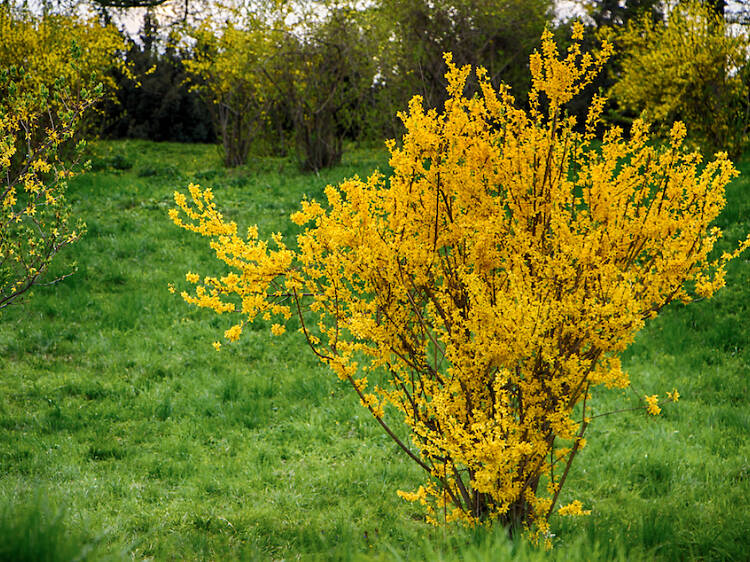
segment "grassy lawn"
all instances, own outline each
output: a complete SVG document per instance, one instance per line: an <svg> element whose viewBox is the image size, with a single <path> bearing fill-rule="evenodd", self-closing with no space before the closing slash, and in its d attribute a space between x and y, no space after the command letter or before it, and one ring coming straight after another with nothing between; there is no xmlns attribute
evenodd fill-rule
<svg viewBox="0 0 750 562"><path fill-rule="evenodd" d="M317 175L300 173L287 160L261 159L233 172L223 169L215 147L126 141L94 144L92 171L74 180L70 194L77 214L88 224L88 234L56 261L55 272L78 271L57 286L38 288L30 299L3 312L0 324L0 560L76 558L81 552L92 559L331 560L497 560L662 559L747 560L750 538L750 254L732 264L725 288L714 299L686 306L672 305L642 332L624 359L638 394L663 394L677 387L682 398L655 419L637 411L602 417L593 424L561 498L563 504L578 497L593 514L579 519L552 518L555 547L549 554L506 540L500 530L429 527L419 509L396 497L396 489L412 490L422 481L419 469L398 451L346 386L317 362L296 332L272 339L267 323L245 329L242 340L216 353L210 345L232 324L231 319L191 308L166 289L189 271L207 273L216 269L205 241L175 228L167 218L173 191L193 182L213 188L219 205L241 227L257 223L262 236L278 230L291 238L297 229L287 218L304 195L321 199L325 185L376 168L387 172L387 154L381 150L349 151L340 167ZM720 220L726 250L750 230L750 159L738 164L745 174L729 187L727 208ZM604 390L594 395L600 413L635 405L634 393Z"/></svg>

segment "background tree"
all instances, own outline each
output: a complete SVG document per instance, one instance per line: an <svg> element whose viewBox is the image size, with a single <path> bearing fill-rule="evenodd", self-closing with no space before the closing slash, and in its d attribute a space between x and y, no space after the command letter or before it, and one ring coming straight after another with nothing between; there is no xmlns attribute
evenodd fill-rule
<svg viewBox="0 0 750 562"><path fill-rule="evenodd" d="M125 48L125 41L114 25L103 25L95 19L56 13L38 14L19 8L8 10L0 8L0 68L23 68L24 72L13 80L19 89L29 92L53 91L60 83L71 91L73 99L80 97L83 90L97 83L102 83L104 99L113 100L117 88L112 72L130 73L121 56ZM75 139L70 139L57 148L61 151L69 149L88 132L92 130L96 121L94 112L85 112L84 120L75 126ZM52 113L66 109L55 95L46 98ZM31 137L44 136L44 127L35 127L28 132ZM21 158L25 151L18 150L15 158ZM31 143L42 142L37 137Z"/></svg>
<svg viewBox="0 0 750 562"><path fill-rule="evenodd" d="M158 21L152 10L146 10L138 43L131 39L125 57L128 73L114 68L113 75L117 86L116 99L109 101L102 110L102 134L109 137L141 138L157 141L195 142L214 142L216 138L210 113L206 104L195 91L190 90L184 59L190 56L189 50L180 47L176 37L166 38L159 33Z"/></svg>
<svg viewBox="0 0 750 562"><path fill-rule="evenodd" d="M739 154L745 144L750 112L747 83L750 42L746 30L732 27L708 5L695 1L689 1L678 5L671 10L666 21L654 21L649 17L643 17L630 23L620 30L611 29L610 32L622 53L622 66L611 92L621 105L647 119L667 127L676 120L682 120L687 124L690 135L708 151L727 150L734 155Z"/></svg>
<svg viewBox="0 0 750 562"><path fill-rule="evenodd" d="M644 13L649 15L654 21L661 20L664 14L664 0L584 0L583 7L588 17L597 29L609 26L622 26L627 24L630 20L641 17Z"/></svg>
<svg viewBox="0 0 750 562"><path fill-rule="evenodd" d="M340 160L345 138L364 128L369 112L363 110L363 102L371 94L376 68L373 50L377 47L369 32L368 10L360 11L345 4L321 4L314 12L293 11L285 4L274 11L246 13L216 30L208 22L197 30L193 58L185 62L197 89L209 103L217 132L222 136L226 164L232 166L244 163L251 146L270 146L273 151L285 153L289 144L295 146L302 169L315 170L337 164Z"/></svg>
<svg viewBox="0 0 750 562"><path fill-rule="evenodd" d="M277 91L269 84L267 67L281 43L283 31L277 31L258 17L246 22L242 29L229 22L216 31L212 26L212 22L207 22L193 32L196 43L191 57L183 61L195 88L202 96L212 116L215 129L222 142L224 163L231 167L244 164L253 143L267 142L269 112L276 104Z"/></svg>
<svg viewBox="0 0 750 562"><path fill-rule="evenodd" d="M289 115L301 167L307 170L317 170L339 164L342 155L344 139L362 132L373 115L366 107L365 101L370 99L377 68L373 55L378 45L372 26L371 12L358 10L348 5L331 5L322 17L318 16L314 21L304 21L284 33L275 55L265 63L264 73L270 84L275 88Z"/></svg>
<svg viewBox="0 0 750 562"><path fill-rule="evenodd" d="M727 4L726 0L705 0L706 4L711 8L712 8L715 13L722 18L726 17L726 12Z"/></svg>
<svg viewBox="0 0 750 562"><path fill-rule="evenodd" d="M393 58L382 66L383 79L393 98L394 105L388 113L394 116L397 109L404 107L414 93L418 92L429 107L440 107L446 98L443 53L452 52L457 64L477 64L487 68L492 83L498 86L501 81L512 85L519 101L523 101L528 88L527 73L528 56L539 43L539 38L550 18L553 3L549 0L440 0L436 1L416 0L382 0L377 4L382 17L390 28L393 45L389 47Z"/></svg>
<svg viewBox="0 0 750 562"><path fill-rule="evenodd" d="M651 18L654 22L661 21L664 16L664 4L662 0L582 0L579 4L585 14L584 23L586 27L582 45L587 51L596 49L602 38L607 36L604 30L613 29L620 29L631 21L643 17ZM610 59L604 71L595 77L577 97L567 104L566 108L569 113L576 116L580 124L585 121L587 110L595 96L609 91L619 76L622 64L622 52L616 51ZM637 115L618 105L617 100L610 98L605 113L608 122L618 124L627 130ZM556 27L556 35L561 44L570 43L570 31L567 25Z"/></svg>
<svg viewBox="0 0 750 562"><path fill-rule="evenodd" d="M108 94L115 90L114 80L108 73L112 68L124 66L115 53L124 51L124 41L115 26L103 26L94 19L85 19L57 14L37 16L26 10L0 8L0 65L7 68L14 66L24 68L23 87L35 92L41 85L50 88L57 80L64 80L72 90L81 90L92 79L103 84ZM69 48L74 41L76 49Z"/></svg>

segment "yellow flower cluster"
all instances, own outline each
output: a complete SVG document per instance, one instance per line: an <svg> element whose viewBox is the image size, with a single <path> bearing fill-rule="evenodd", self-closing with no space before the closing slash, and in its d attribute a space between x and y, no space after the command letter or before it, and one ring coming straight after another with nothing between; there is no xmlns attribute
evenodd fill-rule
<svg viewBox="0 0 750 562"><path fill-rule="evenodd" d="M223 311L229 301L249 323L259 314L285 318L298 310L304 336L317 356L352 386L362 402L405 453L428 473L428 482L413 494L401 492L402 497L425 504L431 521L459 519L470 524L491 519L543 533L590 420L591 389L596 385L624 388L630 383L617 358L644 323L673 299L691 300L685 282L695 284L697 294L708 297L723 284L725 263L740 251L713 262L707 258L721 232L709 226L724 205L723 190L737 172L723 153L708 163L684 148L685 126L674 125L670 145L661 148L650 141L647 125L636 121L629 140L617 129L607 131L599 148L591 142L604 102L594 101L583 133L561 109L602 67L611 48L605 45L599 56L582 55L577 41L561 58L549 32L531 61L533 84L530 112L517 109L507 88L493 89L484 70L476 70L482 95L464 97L470 67L456 67L446 55L449 98L442 113L424 109L418 95L401 116L407 131L400 144L389 142L393 175L387 180L379 173L326 187L327 208L307 200L291 220L306 227L292 252L276 235L273 250L252 231L242 239L235 224L222 219L210 192L191 185L191 201L178 192L172 218L179 226L209 237L216 256L237 273L233 278L206 279L201 287L217 300L188 297L189 302ZM402 442L387 423L395 414L412 430L411 444ZM582 515L581 503L574 502L560 512Z"/></svg>
<svg viewBox="0 0 750 562"><path fill-rule="evenodd" d="M292 316L289 306L278 304L269 299L269 290L273 296L280 297L288 292L288 288L278 282L278 278L290 271L294 254L286 248L280 235L276 234L272 237L277 247L276 251L270 251L266 243L258 240L257 227L249 228L245 239L238 234L236 223L225 221L216 208L212 191L208 189L203 190L197 185L191 184L188 189L191 196L190 204L184 194L175 191L175 201L187 222L183 221L177 209L170 210L170 216L177 225L205 236L215 238L211 245L218 258L237 271L220 278L206 276L202 283L199 274L189 272L185 275L187 282L197 285L194 296L184 291L180 294L186 302L221 313L238 311L247 316L248 322L260 315L269 320L272 315L279 315L286 321ZM243 324L237 324L225 331L225 337L232 342L240 338ZM284 326L275 323L271 328L273 335L281 335L284 331ZM238 297L236 303L228 299L233 295ZM295 285L290 281L286 285Z"/></svg>
<svg viewBox="0 0 750 562"><path fill-rule="evenodd" d="M571 503L567 505L563 506L559 508L558 513L562 516L574 516L589 515L591 511L582 509L582 503L578 500L576 500Z"/></svg>
<svg viewBox="0 0 750 562"><path fill-rule="evenodd" d="M661 409L658 405L658 395L653 395L649 396L645 396L645 400L647 404L647 410L649 414L656 416L661 413Z"/></svg>

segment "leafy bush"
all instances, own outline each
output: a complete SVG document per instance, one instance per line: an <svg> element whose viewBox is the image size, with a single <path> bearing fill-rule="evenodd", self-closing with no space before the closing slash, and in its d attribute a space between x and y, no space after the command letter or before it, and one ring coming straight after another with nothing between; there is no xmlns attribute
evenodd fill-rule
<svg viewBox="0 0 750 562"><path fill-rule="evenodd" d="M127 71L115 53L124 50L124 40L113 25L102 26L95 19L85 20L67 16L50 14L39 17L27 11L8 8L7 4L0 7L0 68L23 67L25 72L17 85L25 91L35 92L42 88L52 91L56 84L65 84L74 96L80 95L81 90L90 88L91 84L102 83L106 92L114 91L115 83L108 71L117 68ZM51 98L47 101L57 110L56 100Z"/></svg>
<svg viewBox="0 0 750 562"><path fill-rule="evenodd" d="M101 88L91 90L83 89L76 95L65 85L58 85L50 92L43 86L29 92L22 87L24 72L11 68L0 73L0 91L3 95L0 105L0 219L0 309L9 305L42 281L45 273L52 260L59 251L79 238L84 224L70 220L70 212L65 199L68 179L73 175L71 155L65 152L65 143L72 140L78 129L84 114L102 95ZM79 143L76 153L83 147Z"/></svg>
<svg viewBox="0 0 750 562"><path fill-rule="evenodd" d="M62 16L46 16L37 20L27 13L0 7L0 182L0 309L9 305L41 281L53 258L59 251L79 238L84 224L70 220L70 211L65 201L65 192L82 145L78 141L87 111L104 96L105 71L115 64L113 54L123 44L114 27L102 27L92 21L82 21Z"/></svg>
<svg viewBox="0 0 750 562"><path fill-rule="evenodd" d="M684 148L685 126L673 126L668 146L655 146L644 123L636 120L629 140L616 128L606 131L601 144L594 136L605 100L595 97L581 132L561 108L597 74L612 50L606 42L597 56L580 53L581 27L576 26L573 44L562 59L549 31L542 36L542 52L531 55L530 110L517 109L507 87L494 90L484 69L475 71L482 96L463 96L471 69L448 62L448 96L444 112L425 111L417 95L402 118L407 131L400 146L390 141L392 176L387 180L379 173L326 188L328 211L315 201L304 201L292 221L308 226L292 250L274 233L272 250L252 226L245 236L217 210L211 190L190 185L190 200L179 191L170 217L178 226L211 238L211 247L231 271L222 277L186 275L196 292L181 292L187 303L244 317L223 334L230 342L238 339L248 321L278 319L270 331L279 336L294 313L313 352L354 389L363 404L400 448L427 473L428 481L415 492L399 492L404 498L424 504L431 522L460 520L472 524L495 519L513 531L524 527L543 537L573 461L598 410L592 392L596 386L628 388L630 378L621 370L619 357L641 327L671 301L710 296L723 285L725 264L750 244L750 237L733 253L709 258L721 230L710 226L724 204L724 187L737 173L725 153L708 162ZM400 439L390 420L400 417L411 430L411 444ZM644 413L659 414L658 395L642 396ZM578 500L558 509L564 516L585 514ZM667 402L680 396L672 390Z"/></svg>
<svg viewBox="0 0 750 562"><path fill-rule="evenodd" d="M216 132L221 138L224 162L227 167L239 166L246 162L251 146L268 131L273 132L272 120L278 100L273 87L266 78L265 72L282 32L267 28L266 24L258 18L251 18L244 30L230 22L219 30L215 30L210 20L192 32L196 41L192 57L182 60L195 90L202 96L210 111Z"/></svg>
<svg viewBox="0 0 750 562"><path fill-rule="evenodd" d="M619 32L610 31L623 55L621 74L610 92L625 108L635 112L667 129L676 119L687 123L691 136L708 152L727 150L731 155L738 156L745 144L750 115L747 85L750 41L746 31L731 26L706 3L692 1L676 4L666 20L655 20L647 13L637 20L632 20Z"/></svg>

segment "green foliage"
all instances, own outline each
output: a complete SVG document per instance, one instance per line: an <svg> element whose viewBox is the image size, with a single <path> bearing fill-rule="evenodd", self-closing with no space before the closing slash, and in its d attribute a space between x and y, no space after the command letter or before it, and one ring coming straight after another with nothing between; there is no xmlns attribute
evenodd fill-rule
<svg viewBox="0 0 750 562"><path fill-rule="evenodd" d="M125 57L128 73L115 68L112 73L117 86L116 99L108 100L102 109L101 126L102 135L111 138L138 138L159 141L194 142L213 142L216 138L209 110L195 91L190 91L183 60L190 55L187 50L179 48L170 41L162 41L159 36L159 25L156 15L147 10L140 36L141 44L130 41Z"/></svg>
<svg viewBox="0 0 750 562"><path fill-rule="evenodd" d="M650 17L655 21L663 18L663 3L659 0L627 0L624 2L621 0L584 0L583 2L588 16L593 22L597 29L608 26L621 26L636 18L646 15Z"/></svg>
<svg viewBox="0 0 750 562"><path fill-rule="evenodd" d="M267 62L273 56L277 33L258 18L251 18L244 28L238 28L234 22L229 22L219 30L214 30L212 22L206 22L191 33L196 41L192 57L183 60L194 89L201 94L211 113L215 129L221 138L224 164L229 167L235 167L245 163L252 145L270 129L269 123L273 118L272 108L278 104L264 74Z"/></svg>
<svg viewBox="0 0 750 562"><path fill-rule="evenodd" d="M229 22L218 26L210 20L192 32L196 42L191 59L184 61L196 89L206 100L211 110L216 130L221 135L225 164L230 167L244 164L251 149L271 148L270 153L285 154L290 147L295 147L302 170L317 170L339 164L345 138L366 126L361 107L370 92L377 69L372 54L375 48L369 11L355 9L346 3L326 2L310 13L303 2L293 9L293 3L272 4L268 14L236 12Z"/></svg>
<svg viewBox="0 0 750 562"><path fill-rule="evenodd" d="M372 97L371 89L378 70L377 59L372 55L378 50L377 28L371 11L357 10L352 7L331 2L327 7L328 12L322 21L306 22L304 31L298 29L285 34L270 69L266 74L282 99L293 128L301 169L317 171L340 163L345 139L360 133L368 127L367 119L373 114L365 108Z"/></svg>

